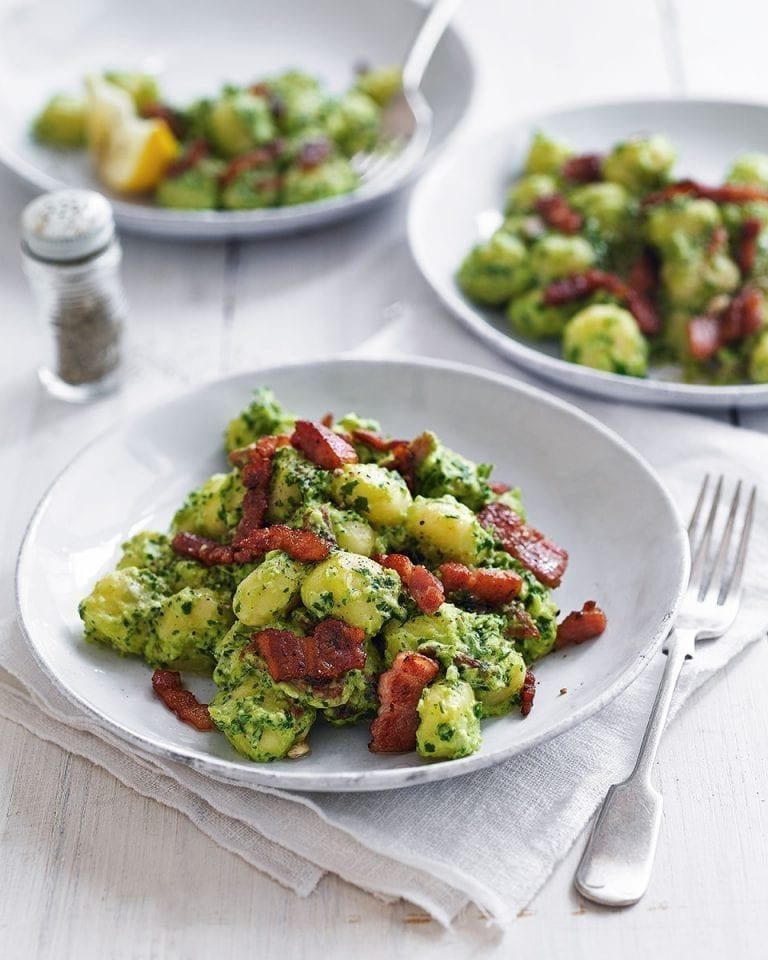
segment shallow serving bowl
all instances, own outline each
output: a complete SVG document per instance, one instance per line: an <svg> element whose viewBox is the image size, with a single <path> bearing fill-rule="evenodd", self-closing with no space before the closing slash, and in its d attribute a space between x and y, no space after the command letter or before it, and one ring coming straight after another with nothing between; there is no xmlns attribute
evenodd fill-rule
<svg viewBox="0 0 768 960"><path fill-rule="evenodd" d="M646 463L616 435L572 407L507 378L444 362L332 360L262 370L207 385L117 426L82 451L51 487L32 519L20 555L17 574L18 607L26 636L42 667L62 690L108 729L139 749L181 761L230 781L300 790L375 790L439 780L493 764L569 729L610 701L643 669L666 633L688 573L687 541L668 495ZM585 599L597 599L607 612L609 627L597 641L546 657L536 668L538 687L533 712L524 720L518 713L483 723L483 745L478 754L453 762L433 763L411 754L375 755L368 752L366 725L337 729L318 722L310 735L311 754L299 760L257 764L238 756L219 733L199 733L179 722L153 695L148 666L137 659L121 659L111 649L83 642L77 603L118 559L120 542L143 528L164 530L185 494L223 466L222 428L248 401L253 387L270 385L287 406L307 418L352 410L379 418L386 431L410 437L430 427L450 446L473 458L496 463L495 477L521 486L531 522L570 550L570 567L558 595L562 611L579 608ZM214 687L206 680L191 681L196 692L207 701Z"/></svg>
<svg viewBox="0 0 768 960"><path fill-rule="evenodd" d="M501 213L508 184L521 175L533 131L538 130L571 143L577 152L605 152L615 143L636 133L666 133L679 152L676 168L681 176L691 176L706 183L721 183L735 155L748 150L768 151L768 106L701 100L660 100L612 103L577 107L534 117L466 143L440 159L415 188L409 212L409 236L412 252L422 273L442 302L474 333L503 356L545 378L579 390L617 400L663 405L707 408L768 406L768 383L715 386L682 383L677 368L654 368L646 380L595 370L562 360L559 342L524 340L508 326L503 311L483 308L466 299L455 283L455 274L464 256L475 243L486 238L501 222Z"/></svg>
<svg viewBox="0 0 768 960"><path fill-rule="evenodd" d="M401 62L424 16L424 7L415 0L225 0L219 2L159 0L144 8L128 0L79 0L61 5L53 0L15 1L0 13L0 160L31 186L41 191L69 185L106 190L93 175L85 152L59 152L36 145L29 135L30 123L47 99L56 91L78 92L85 74L107 68L142 69L157 74L168 100L181 103L214 93L223 82L242 83L290 68L299 68L324 79L332 91L342 91L351 84L355 64L383 65ZM119 226L138 232L187 239L269 235L313 228L356 214L383 200L393 189L372 184L351 194L312 204L258 211L176 211L125 198L111 197ZM440 149L463 117L472 97L474 74L471 58L457 30L449 28L428 67L422 88L435 117L432 141L425 163Z"/></svg>

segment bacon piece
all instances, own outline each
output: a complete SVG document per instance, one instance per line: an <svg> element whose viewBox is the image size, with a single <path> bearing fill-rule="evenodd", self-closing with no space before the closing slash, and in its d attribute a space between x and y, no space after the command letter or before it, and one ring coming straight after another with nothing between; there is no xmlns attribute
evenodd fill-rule
<svg viewBox="0 0 768 960"><path fill-rule="evenodd" d="M658 332L661 326L661 317L648 296L624 282L619 276L597 269L592 269L581 273L572 275L552 282L544 291L543 302L548 305L558 305L575 300L584 299L602 288L624 302L636 320L641 331L648 336Z"/></svg>
<svg viewBox="0 0 768 960"><path fill-rule="evenodd" d="M698 195L699 185L694 181L689 179L685 179L668 185L659 190L646 195L641 202L641 206L645 208L655 205L667 202L679 196Z"/></svg>
<svg viewBox="0 0 768 960"><path fill-rule="evenodd" d="M328 139L324 137L316 137L306 141L301 146L297 160L298 164L303 171L309 171L314 169L327 159L331 151L331 145Z"/></svg>
<svg viewBox="0 0 768 960"><path fill-rule="evenodd" d="M719 204L728 203L736 204L768 200L768 189L752 184L726 184L716 187L710 187L689 179L685 179L669 185L643 198L641 206L645 207L666 202L676 197L684 195L707 199Z"/></svg>
<svg viewBox="0 0 768 960"><path fill-rule="evenodd" d="M659 267L658 262L652 251L646 249L635 262L630 271L628 282L628 287L625 297L630 310L637 321L641 332L647 336L653 336L661 330L662 319L655 303L659 279Z"/></svg>
<svg viewBox="0 0 768 960"><path fill-rule="evenodd" d="M268 147L259 147L247 153L241 154L230 161L224 169L219 179L222 186L228 186L239 176L244 172L269 166L274 162L275 156L274 151Z"/></svg>
<svg viewBox="0 0 768 960"><path fill-rule="evenodd" d="M603 180L602 167L602 156L598 154L583 154L570 157L564 164L562 170L562 175L564 179L572 183L584 184L596 182Z"/></svg>
<svg viewBox="0 0 768 960"><path fill-rule="evenodd" d="M329 618L318 623L310 635L303 637L290 631L268 628L254 634L250 644L242 651L256 650L264 659L271 677L277 682L288 680L303 680L312 683L324 683L340 677L351 669L361 669L365 666L366 655L363 646L365 635L364 630L349 625L337 619Z"/></svg>
<svg viewBox="0 0 768 960"><path fill-rule="evenodd" d="M762 227L761 221L756 218L747 218L743 223L738 245L736 259L743 276L751 273L754 267L757 253L757 243Z"/></svg>
<svg viewBox="0 0 768 960"><path fill-rule="evenodd" d="M555 644L557 650L572 644L578 645L603 633L607 624L606 614L597 606L596 602L590 600L583 604L582 610L570 612L558 626Z"/></svg>
<svg viewBox="0 0 768 960"><path fill-rule="evenodd" d="M729 305L720 316L720 338L723 344L743 339L757 332L763 324L763 315L764 301L762 292L756 287L747 286L738 292L732 299Z"/></svg>
<svg viewBox="0 0 768 960"><path fill-rule="evenodd" d="M247 563L257 559L272 550L281 550L289 554L292 558L301 562L312 563L321 561L329 555L332 544L313 531L293 529L281 524L277 524L268 527L252 530L244 540L236 545L233 552L233 563Z"/></svg>
<svg viewBox="0 0 768 960"><path fill-rule="evenodd" d="M659 279L659 267L658 260L651 249L646 248L635 261L630 269L628 281L628 286L639 294L651 298L657 291Z"/></svg>
<svg viewBox="0 0 768 960"><path fill-rule="evenodd" d="M154 692L164 703L168 709L175 713L180 720L200 731L207 731L216 729L208 711L208 705L199 702L193 693L182 686L180 674L174 671L156 669L152 676L152 684Z"/></svg>
<svg viewBox="0 0 768 960"><path fill-rule="evenodd" d="M521 690L521 714L526 717L531 711L535 695L536 682L534 674L531 670L527 670L525 676L523 686Z"/></svg>
<svg viewBox="0 0 768 960"><path fill-rule="evenodd" d="M198 561L206 566L210 566L234 563L234 547L229 544L222 544L212 539L188 532L179 532L174 537L171 544L173 551L181 556Z"/></svg>
<svg viewBox="0 0 768 960"><path fill-rule="evenodd" d="M196 166L208 153L208 146L205 139L200 138L192 142L178 159L168 166L165 172L165 176L171 178L177 177Z"/></svg>
<svg viewBox="0 0 768 960"><path fill-rule="evenodd" d="M620 298L626 298L628 287L621 278L614 274L597 269L591 269L580 273L574 274L554 281L545 288L543 295L543 302L547 305L554 306L575 300L583 299L600 289L604 289Z"/></svg>
<svg viewBox="0 0 768 960"><path fill-rule="evenodd" d="M273 456L278 449L289 443L289 437L282 435L261 437L256 443L246 448L231 452L229 459L241 468L241 478L246 490L242 504L242 516L233 537L233 544L237 546L247 539L251 532L263 526L268 510Z"/></svg>
<svg viewBox="0 0 768 960"><path fill-rule="evenodd" d="M512 489L511 486L503 482L498 481L494 481L489 483L489 487L491 491L495 494L499 495L507 492Z"/></svg>
<svg viewBox="0 0 768 960"><path fill-rule="evenodd" d="M495 533L505 550L517 559L543 583L551 587L558 587L568 563L568 553L537 530L526 525L517 513L503 503L495 502L485 506L478 516L481 525Z"/></svg>
<svg viewBox="0 0 768 960"><path fill-rule="evenodd" d="M566 234L577 234L583 226L583 217L570 206L565 198L558 193L538 198L535 205L536 210L549 226Z"/></svg>
<svg viewBox="0 0 768 960"><path fill-rule="evenodd" d="M327 428L330 429L333 427L334 421L334 417L332 412L328 412L321 418L320 423Z"/></svg>
<svg viewBox="0 0 768 960"><path fill-rule="evenodd" d="M729 343L741 340L755 333L763 326L765 309L763 293L756 287L746 286L733 297L727 307L718 313L703 314L695 316L688 321L687 331L689 352L695 360L706 361L715 355L720 348Z"/></svg>
<svg viewBox="0 0 768 960"><path fill-rule="evenodd" d="M251 530L238 544L223 544L209 538L186 532L176 533L170 545L177 554L197 561L207 566L239 564L252 562L271 550L282 550L298 561L312 563L325 559L330 552L331 543L312 531L293 529L280 524Z"/></svg>
<svg viewBox="0 0 768 960"><path fill-rule="evenodd" d="M732 203L736 204L768 200L768 191L763 187L752 184L725 184L718 187L708 187L697 185L700 196L716 203Z"/></svg>
<svg viewBox="0 0 768 960"><path fill-rule="evenodd" d="M371 739L369 748L372 752L393 753L413 750L416 745L416 732L419 721L417 706L423 690L438 675L439 667L436 661L419 653L401 652L396 657L391 668L381 674L378 684L379 709L377 717L371 723Z"/></svg>
<svg viewBox="0 0 768 960"><path fill-rule="evenodd" d="M422 612L430 615L435 613L444 601L444 595L443 584L424 566L414 564L405 554L391 554L387 555L374 555L373 559L383 566L396 572L400 578L404 586Z"/></svg>
<svg viewBox="0 0 768 960"><path fill-rule="evenodd" d="M399 445L408 443L405 441L392 439L388 440L379 434L372 431L361 429L356 429L352 431L352 436L355 441L370 447L378 452L389 452Z"/></svg>
<svg viewBox="0 0 768 960"><path fill-rule="evenodd" d="M465 590L480 602L492 606L497 606L508 602L519 593L523 582L521 576L514 571L477 568L471 568L457 562L448 562L440 566L439 573L443 586L448 593Z"/></svg>
<svg viewBox="0 0 768 960"><path fill-rule="evenodd" d="M261 436L256 442L248 446L236 449L229 453L228 459L231 464L242 468L255 458L264 457L271 458L278 449L290 445L290 437L284 434Z"/></svg>
<svg viewBox="0 0 768 960"><path fill-rule="evenodd" d="M507 627L504 634L510 639L517 640L536 639L540 637L540 632L532 617L521 602L514 602L507 605L502 612L507 616Z"/></svg>
<svg viewBox="0 0 768 960"><path fill-rule="evenodd" d="M688 348L691 357L698 361L704 361L710 359L720 348L720 325L717 317L709 314L703 314L692 317L688 322L687 329Z"/></svg>
<svg viewBox="0 0 768 960"><path fill-rule="evenodd" d="M321 423L317 422L298 420L295 425L295 429L290 441L293 446L319 467L329 470L337 469L347 463L357 463L359 459L354 447L343 437L335 433Z"/></svg>
<svg viewBox="0 0 768 960"><path fill-rule="evenodd" d="M167 125L173 134L178 139L182 139L184 135L186 124L183 116L177 111L168 105L160 103L150 103L142 106L138 112L141 117L147 119L162 119Z"/></svg>

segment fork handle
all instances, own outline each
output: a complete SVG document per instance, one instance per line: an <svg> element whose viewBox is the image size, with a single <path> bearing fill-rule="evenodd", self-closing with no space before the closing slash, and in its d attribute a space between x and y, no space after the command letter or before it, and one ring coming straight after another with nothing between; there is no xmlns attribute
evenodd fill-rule
<svg viewBox="0 0 768 960"><path fill-rule="evenodd" d="M438 43L449 23L453 14L463 0L434 0L430 9L422 24L405 60L402 73L404 91L418 89L427 66Z"/></svg>
<svg viewBox="0 0 768 960"><path fill-rule="evenodd" d="M661 795L651 782L651 772L669 712L673 693L685 660L693 656L696 631L678 629L671 632L666 643L667 660L633 772L625 781L611 786L600 809L590 837L577 869L575 879L576 888L587 899L610 906L623 906L635 903L644 895L650 881L661 821L663 801Z"/></svg>

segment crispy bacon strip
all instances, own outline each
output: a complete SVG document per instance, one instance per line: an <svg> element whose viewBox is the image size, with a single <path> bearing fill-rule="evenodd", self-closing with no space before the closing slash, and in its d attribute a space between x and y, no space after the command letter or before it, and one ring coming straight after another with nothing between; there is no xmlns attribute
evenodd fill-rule
<svg viewBox="0 0 768 960"><path fill-rule="evenodd" d="M320 422L304 421L300 420L295 423L295 428L290 440L293 446L319 467L330 470L336 469L347 463L357 463L359 458L354 448L348 440L331 430Z"/></svg>
<svg viewBox="0 0 768 960"><path fill-rule="evenodd" d="M331 143L326 137L316 137L304 142L301 147L297 161L300 167L304 171L308 171L314 169L326 160L329 156L331 152Z"/></svg>
<svg viewBox="0 0 768 960"><path fill-rule="evenodd" d="M647 294L627 284L617 275L597 269L591 269L582 273L573 275L554 281L544 290L543 300L546 305L558 305L575 300L584 299L599 289L604 289L626 303L628 308L635 318L641 331L648 336L658 332L661 326L661 317Z"/></svg>
<svg viewBox="0 0 768 960"><path fill-rule="evenodd" d="M499 495L507 492L512 489L511 486L503 482L498 481L494 481L489 483L489 487L491 491L495 494Z"/></svg>
<svg viewBox="0 0 768 960"><path fill-rule="evenodd" d="M172 548L175 553L181 556L198 561L206 566L234 564L234 547L230 544L223 544L209 538L187 532L179 532L174 537L171 543Z"/></svg>
<svg viewBox="0 0 768 960"><path fill-rule="evenodd" d="M504 503L494 502L485 506L478 516L480 524L495 533L506 551L516 558L544 584L551 587L558 587L568 563L568 553L537 530L526 525L519 515Z"/></svg>
<svg viewBox="0 0 768 960"><path fill-rule="evenodd" d="M555 644L557 650L572 644L578 645L603 633L607 625L607 619L605 614L597 605L595 601L590 600L583 604L582 610L570 612L558 626Z"/></svg>
<svg viewBox="0 0 768 960"><path fill-rule="evenodd" d="M565 198L558 193L538 198L535 205L536 210L549 226L566 234L577 234L583 226L583 217L570 206Z"/></svg>
<svg viewBox="0 0 768 960"><path fill-rule="evenodd" d="M518 594L522 586L522 578L514 571L477 568L471 568L457 562L449 562L441 565L438 571L446 592L466 591L482 603L492 606L505 604Z"/></svg>
<svg viewBox="0 0 768 960"><path fill-rule="evenodd" d="M378 452L387 452L392 451L395 447L408 442L394 439L387 440L379 434L372 431L361 429L356 429L352 431L352 438L357 442L370 447Z"/></svg>
<svg viewBox="0 0 768 960"><path fill-rule="evenodd" d="M743 275L748 275L754 268L757 251L757 243L762 227L761 221L756 218L747 218L743 223L738 245L736 258L739 267Z"/></svg>
<svg viewBox="0 0 768 960"><path fill-rule="evenodd" d="M534 674L531 670L527 670L524 680L523 686L521 690L521 714L526 717L531 711L535 695L536 682Z"/></svg>
<svg viewBox="0 0 768 960"><path fill-rule="evenodd" d="M699 198L709 199L716 203L733 203L737 204L758 201L768 200L768 190L760 186L749 184L727 184L717 187L709 187L688 178L669 185L643 198L641 206L646 207L667 202L679 196L691 196Z"/></svg>
<svg viewBox="0 0 768 960"><path fill-rule="evenodd" d="M268 147L260 147L232 159L227 165L220 176L220 183L225 187L229 185L244 172L268 166L274 162L275 156L274 151Z"/></svg>
<svg viewBox="0 0 768 960"><path fill-rule="evenodd" d="M757 287L745 286L732 299L729 305L720 317L720 336L723 343L728 343L746 338L759 330L763 322L764 295Z"/></svg>
<svg viewBox="0 0 768 960"><path fill-rule="evenodd" d="M230 454L229 459L241 468L241 478L246 490L242 504L242 516L233 537L233 545L238 546L253 532L264 524L268 510L273 456L277 450L289 443L289 437L282 435L263 437L249 447L234 451Z"/></svg>
<svg viewBox="0 0 768 960"><path fill-rule="evenodd" d="M320 423L329 429L333 427L334 420L334 416L332 412L328 412L321 418Z"/></svg>
<svg viewBox="0 0 768 960"><path fill-rule="evenodd" d="M154 692L164 703L168 709L175 713L180 720L200 731L206 731L216 729L209 713L207 704L200 703L192 692L185 689L182 684L180 674L174 671L156 669L152 676L152 684Z"/></svg>
<svg viewBox="0 0 768 960"><path fill-rule="evenodd" d="M603 180L602 169L602 156L598 154L583 154L570 157L564 164L562 170L562 175L564 179L572 183L584 184L596 182Z"/></svg>
<svg viewBox="0 0 768 960"><path fill-rule="evenodd" d="M718 313L702 314L689 319L687 331L689 352L693 358L699 361L706 361L715 355L719 349L729 343L743 339L757 332L763 324L764 308L764 295L757 287L746 286L733 297L727 307Z"/></svg>
<svg viewBox="0 0 768 960"><path fill-rule="evenodd" d="M715 355L721 346L720 335L720 324L717 316L709 314L703 314L692 317L688 322L687 329L688 350L692 358L698 361L706 361Z"/></svg>
<svg viewBox="0 0 768 960"><path fill-rule="evenodd" d="M401 652L396 657L390 669L381 674L378 685L379 707L378 714L371 724L371 738L369 748L372 752L393 753L411 750L416 747L416 732L419 720L417 708L422 691L438 675L439 667L436 661L419 653Z"/></svg>
<svg viewBox="0 0 768 960"><path fill-rule="evenodd" d="M415 492L417 484L416 477L416 470L418 466L428 455L431 449L432 440L426 432L410 441L394 441L391 448L392 458L381 465L396 470L402 475L411 492Z"/></svg>
<svg viewBox="0 0 768 960"><path fill-rule="evenodd" d="M445 599L443 585L426 567L414 564L405 554L389 554L387 555L374 555L373 559L383 566L396 572L400 578L404 586L422 612L431 615L437 611Z"/></svg>
<svg viewBox="0 0 768 960"><path fill-rule="evenodd" d="M196 166L208 153L208 146L205 139L200 138L192 142L181 156L166 169L165 175L170 178L174 178L182 174Z"/></svg>
<svg viewBox="0 0 768 960"><path fill-rule="evenodd" d="M160 103L150 103L142 106L139 111L139 115L143 118L150 119L163 119L173 134L178 139L183 139L186 125L184 118L180 113L168 105Z"/></svg>
<svg viewBox="0 0 768 960"><path fill-rule="evenodd" d="M186 532L176 533L170 545L177 554L197 561L207 566L239 564L252 562L271 550L282 550L300 562L318 562L328 557L332 544L312 531L293 529L280 524L252 530L239 544L223 544L206 537Z"/></svg>
<svg viewBox="0 0 768 960"><path fill-rule="evenodd" d="M617 275L597 269L591 269L580 273L574 274L554 281L545 288L543 295L543 302L547 305L554 306L563 304L570 301L583 299L600 289L604 289L620 298L625 297L628 289L626 284Z"/></svg>
<svg viewBox="0 0 768 960"><path fill-rule="evenodd" d="M318 623L310 635L303 637L290 631L268 628L255 633L250 644L244 649L243 653L253 650L259 653L266 662L268 672L276 682L287 680L301 680L313 683L324 683L340 677L350 670L364 668L366 656L363 646L365 635L364 630L349 625L337 619L329 618Z"/></svg>
<svg viewBox="0 0 768 960"><path fill-rule="evenodd" d="M540 632L532 617L521 602L513 602L505 606L503 612L507 618L507 627L504 634L510 639L517 640L536 639L540 636Z"/></svg>
<svg viewBox="0 0 768 960"><path fill-rule="evenodd" d="M301 562L312 563L318 562L328 557L332 545L330 541L312 531L295 529L279 524L254 530L234 549L234 563L247 563L257 559L272 550L281 550L289 554L292 558Z"/></svg>

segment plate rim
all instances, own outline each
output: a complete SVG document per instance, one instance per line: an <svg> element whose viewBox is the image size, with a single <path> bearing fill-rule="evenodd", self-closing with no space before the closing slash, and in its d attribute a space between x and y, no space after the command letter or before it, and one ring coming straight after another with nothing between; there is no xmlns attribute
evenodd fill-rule
<svg viewBox="0 0 768 960"><path fill-rule="evenodd" d="M444 289L424 252L424 243L418 240L417 221L430 186L461 158L472 152L480 153L485 144L500 137L508 141L518 131L533 130L555 116L626 107L662 107L671 105L716 108L756 109L768 114L768 102L709 97L660 96L610 99L565 105L529 114L500 128L486 128L437 159L416 185L409 200L407 215L407 234L412 257L423 278L442 304L474 335L494 347L495 351L518 366L550 381L582 393L639 404L720 409L735 406L758 408L768 406L768 384L705 385L631 377L573 364L560 357L552 357L535 347L509 336L497 329L454 287Z"/></svg>
<svg viewBox="0 0 768 960"><path fill-rule="evenodd" d="M279 207L250 210L180 210L132 202L124 197L104 192L114 211L116 224L123 230L160 238L211 241L228 237L268 236L329 225L368 210L394 196L421 176L461 131L472 111L478 89L477 65L471 42L459 20L455 17L444 32L458 47L467 67L466 104L464 111L442 141L434 143L431 135L422 156L403 174L382 178L380 183L363 184L349 193L312 202ZM67 188L72 185L41 169L0 136L0 164L35 193ZM422 0L399 0L420 13L425 8ZM12 9L11 5L0 17L0 26ZM102 185L96 185L100 193L108 190Z"/></svg>
<svg viewBox="0 0 768 960"><path fill-rule="evenodd" d="M671 607L662 613L657 630L636 653L632 662L613 683L587 703L546 730L487 755L477 754L448 762L359 772L303 773L300 766L288 772L263 763L231 770L231 761L215 757L202 757L156 738L136 734L105 715L60 680L36 646L27 619L24 585L33 550L33 538L60 479L76 465L82 455L115 431L115 424L107 428L78 450L53 479L37 505L27 525L16 562L14 580L15 608L23 637L38 666L61 693L101 727L129 745L167 761L180 762L200 772L239 786L269 787L304 792L364 792L398 788L449 779L495 765L550 740L582 723L616 698L649 664L668 632L682 599L690 568L687 535L673 500L657 473L644 457L615 431L572 404L507 375L468 364L420 356L371 359L345 355L331 355L311 361L297 361L253 369L213 379L154 404L148 404L118 421L118 429L127 427L150 413L180 404L192 396L233 380L257 379L271 372L297 370L308 367L353 366L387 366L437 370L481 379L522 394L585 423L623 450L651 481L677 523L667 548L678 547L677 582L673 585Z"/></svg>

